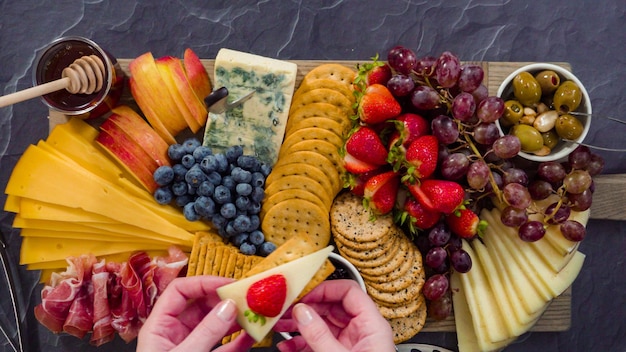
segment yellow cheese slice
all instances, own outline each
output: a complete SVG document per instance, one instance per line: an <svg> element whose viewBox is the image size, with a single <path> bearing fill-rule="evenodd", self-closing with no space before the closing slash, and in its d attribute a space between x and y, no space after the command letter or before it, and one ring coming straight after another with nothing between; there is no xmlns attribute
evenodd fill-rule
<svg viewBox="0 0 626 352"><path fill-rule="evenodd" d="M6 193L28 198L43 202L54 203L73 208L78 208L114 219L119 222L129 224L165 235L184 242L190 246L193 242L193 234L165 220L138 203L134 197L128 195L124 190L84 169L76 167L35 146L31 145L26 150L15 167L6 188Z"/></svg>
<svg viewBox="0 0 626 352"><path fill-rule="evenodd" d="M313 277L326 260L333 249L332 245L310 254L260 273L221 287L216 290L221 299L225 299L229 298L234 300L238 308L237 320L240 326L245 329L247 333L257 341L261 341L290 306ZM262 326L259 322L251 323L244 314L249 308L247 304L246 296L248 289L253 283L275 274L281 274L285 277L287 284L287 292L285 301L280 314L275 317L268 317Z"/></svg>
<svg viewBox="0 0 626 352"><path fill-rule="evenodd" d="M134 243L157 244L164 246L172 245L171 241L162 241L153 239L134 236L130 236L114 232L94 228L77 223L60 222L50 222L42 223L37 220L26 220L23 222L19 219L13 227L21 228L21 237L37 237L80 240L94 240L108 242L123 242Z"/></svg>

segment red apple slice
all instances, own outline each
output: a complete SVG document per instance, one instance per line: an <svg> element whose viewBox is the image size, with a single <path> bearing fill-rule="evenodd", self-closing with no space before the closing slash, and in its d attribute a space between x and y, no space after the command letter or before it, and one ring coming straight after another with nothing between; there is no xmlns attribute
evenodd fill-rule
<svg viewBox="0 0 626 352"><path fill-rule="evenodd" d="M159 135L169 144L174 144L177 142L174 136L170 133L168 129L159 118L156 112L152 108L152 104L151 99L142 99L138 100L135 97L135 100L141 110L146 117L150 124ZM139 96L143 96L140 89L132 76L129 80L129 86L131 93L134 97Z"/></svg>
<svg viewBox="0 0 626 352"><path fill-rule="evenodd" d="M148 191L152 193L156 190L158 186L153 178L153 173L156 168L155 163L142 149L138 151L135 143L129 139L125 139L123 133L119 133L119 128L117 131L114 129L110 132L102 129L95 141L107 152L137 180ZM115 126L113 123L111 126Z"/></svg>
<svg viewBox="0 0 626 352"><path fill-rule="evenodd" d="M161 72L162 77L168 86L173 97L186 120L191 131L195 133L206 123L208 113L204 104L196 95L187 79L181 60L171 56L166 56L156 60L157 66Z"/></svg>
<svg viewBox="0 0 626 352"><path fill-rule="evenodd" d="M129 68L131 75L131 93L142 110L150 122L154 120L160 120L170 134L175 136L186 128L187 124L170 93L156 65L154 58L150 52L148 52L136 58L129 63Z"/></svg>
<svg viewBox="0 0 626 352"><path fill-rule="evenodd" d="M131 108L125 105L121 105L114 108L111 115L103 124L111 123L116 125L127 134L130 139L134 140L136 144L143 148L156 162L159 166L164 165L171 165L167 153L169 145L142 117Z"/></svg>
<svg viewBox="0 0 626 352"><path fill-rule="evenodd" d="M191 48L187 48L184 53L183 62L184 60L184 67L189 83L199 99L202 101L211 93L212 89L209 76L204 66L199 58Z"/></svg>

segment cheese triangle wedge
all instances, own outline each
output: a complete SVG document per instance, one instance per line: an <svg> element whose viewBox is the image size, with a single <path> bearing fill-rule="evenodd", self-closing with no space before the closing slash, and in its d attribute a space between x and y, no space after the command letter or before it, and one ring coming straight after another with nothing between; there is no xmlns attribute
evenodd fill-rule
<svg viewBox="0 0 626 352"><path fill-rule="evenodd" d="M240 326L252 337L257 341L262 340L294 301L324 263L333 249L331 245L316 252L273 268L263 272L218 288L217 293L221 299L225 299L229 298L234 300L238 308L237 320ZM264 325L258 322L251 323L243 313L249 309L246 298L247 290L253 283L275 274L281 274L285 277L287 284L287 292L285 301L280 314L275 317L266 317Z"/></svg>

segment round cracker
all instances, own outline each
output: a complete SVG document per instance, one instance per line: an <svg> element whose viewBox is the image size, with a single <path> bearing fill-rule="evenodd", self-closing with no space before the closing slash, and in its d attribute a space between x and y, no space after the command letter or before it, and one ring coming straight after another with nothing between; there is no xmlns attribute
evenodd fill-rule
<svg viewBox="0 0 626 352"><path fill-rule="evenodd" d="M385 264L375 268L361 268L360 272L365 281L378 283L393 281L405 275L415 260L415 253L413 253L413 247L408 246L408 249L402 252L403 249L399 252L397 256ZM413 261L411 261L410 257L414 257ZM401 245L405 243L404 241Z"/></svg>
<svg viewBox="0 0 626 352"><path fill-rule="evenodd" d="M311 103L300 107L294 110L290 110L285 130L288 131L292 129L294 125L305 119L316 117L324 117L332 120L340 124L344 135L351 129L354 123L350 116L340 109L340 108L329 103L320 102L318 103Z"/></svg>
<svg viewBox="0 0 626 352"><path fill-rule="evenodd" d="M265 189L265 194L267 198L278 192L287 189L299 189L307 191L318 197L326 205L325 210L329 209L332 204L333 199L330 198L325 188L320 183L313 179L302 175L289 175L284 177L278 178L269 184L266 184Z"/></svg>
<svg viewBox="0 0 626 352"><path fill-rule="evenodd" d="M296 143L307 140L319 140L327 142L339 148L343 147L343 139L339 136L331 131L325 129L314 127L310 127L297 130L292 130L292 132L286 135L281 146L281 149L284 148L286 149Z"/></svg>
<svg viewBox="0 0 626 352"><path fill-rule="evenodd" d="M267 211L261 222L261 228L267 240L279 246L283 244L290 238L296 234L304 235L312 239L319 245L327 245L330 239L330 228L328 216L328 212L323 208L314 203L301 199L291 199L276 204Z"/></svg>
<svg viewBox="0 0 626 352"><path fill-rule="evenodd" d="M375 241L387 235L394 225L393 218L391 214L376 217L376 221L372 221L370 212L362 206L362 198L350 192L345 192L336 197L330 211L330 219L333 230L342 234L346 239L357 242L366 242Z"/></svg>
<svg viewBox="0 0 626 352"><path fill-rule="evenodd" d="M339 153L339 148L328 142L319 140L304 140L293 144L287 148L281 148L279 155L279 159L282 158L291 153L299 151L309 151L318 153L325 157L334 165L336 170L343 172L343 161Z"/></svg>
<svg viewBox="0 0 626 352"><path fill-rule="evenodd" d="M270 185L275 181L281 178L292 175L300 175L308 177L321 185L324 189L328 197L332 199L334 198L334 187L327 174L312 165L304 163L294 163L290 164L285 164L278 166L274 166L271 172L266 179L266 185Z"/></svg>
<svg viewBox="0 0 626 352"><path fill-rule="evenodd" d="M339 250L346 258L349 261L356 267L360 270L368 271L370 268L374 273L380 267L381 267L388 263L393 262L397 266L401 265L400 263L396 263L395 259L398 257L404 257L407 247L404 241L400 241L396 240L393 245L389 247L389 249L381 255L377 257L369 259L363 259L351 258L348 254L344 252L338 247Z"/></svg>
<svg viewBox="0 0 626 352"><path fill-rule="evenodd" d="M286 130L285 135L285 139L291 134L298 130L312 127L324 129L332 132L341 138L344 139L348 132L340 123L335 120L326 117L320 116L307 117L309 118L302 119L292 125L291 124L291 128Z"/></svg>
<svg viewBox="0 0 626 352"><path fill-rule="evenodd" d="M335 63L326 63L318 66L309 71L305 76L301 84L306 84L308 81L320 79L331 79L340 82L345 85L352 85L355 78L356 78L357 72L356 70L347 66L341 64Z"/></svg>
<svg viewBox="0 0 626 352"><path fill-rule="evenodd" d="M310 151L294 151L294 152L287 154L280 158L274 166L276 168L283 165L305 163L313 166L317 168L325 174L326 174L333 185L333 189L335 193L332 198L343 188L343 183L341 179L340 172L330 160L324 156L318 153Z"/></svg>
<svg viewBox="0 0 626 352"><path fill-rule="evenodd" d="M410 285L403 289L397 291L391 292L385 292L378 290L366 282L365 284L368 294L374 299L381 304L388 306L393 307L400 304L404 304L416 298L420 295L421 291L421 286L419 287L415 285Z"/></svg>
<svg viewBox="0 0 626 352"><path fill-rule="evenodd" d="M350 116L354 114L353 103L341 93L335 90L327 88L317 88L303 93L295 99L292 99L290 110L290 114L300 108L309 104L318 103L327 103L338 107L346 116Z"/></svg>
<svg viewBox="0 0 626 352"><path fill-rule="evenodd" d="M392 234L388 237L386 241L381 241L381 245L371 249L367 250L356 250L346 245L340 241L336 241L336 243L338 250L347 256L353 259L361 261L373 261L381 257L388 255L392 250L392 246L396 246L398 239L396 235L392 231ZM332 227L331 230L332 233Z"/></svg>
<svg viewBox="0 0 626 352"><path fill-rule="evenodd" d="M295 199L300 199L308 201L314 203L323 208L326 206L320 198L314 194L306 190L300 189L285 189L277 192L270 196L265 198L263 201L260 214L260 218L264 218L266 212L272 207L277 204L283 201Z"/></svg>
<svg viewBox="0 0 626 352"><path fill-rule="evenodd" d="M369 281L368 284L377 290L383 292L394 292L399 291L406 288L410 285L418 285L420 290L423 286L425 279L425 275L424 268L415 260L413 255L409 260L412 264L407 272L403 275L391 281L383 282L375 282Z"/></svg>
<svg viewBox="0 0 626 352"><path fill-rule="evenodd" d="M314 89L327 88L335 90L343 94L347 98L354 104L356 101L352 84L346 84L342 81L329 78L318 78L316 79L310 78L308 79L304 79L294 94L293 99L295 99L300 95Z"/></svg>
<svg viewBox="0 0 626 352"><path fill-rule="evenodd" d="M390 325L394 334L394 343L397 344L404 342L408 340L420 332L424 326L427 316L427 309L426 304L422 304L415 312L406 317L401 318L387 319Z"/></svg>
<svg viewBox="0 0 626 352"><path fill-rule="evenodd" d="M419 295L418 298L404 304L393 307L389 307L381 304L375 301L378 309L382 316L388 319L403 318L409 316L421 308L421 306L426 304L425 299L423 295Z"/></svg>

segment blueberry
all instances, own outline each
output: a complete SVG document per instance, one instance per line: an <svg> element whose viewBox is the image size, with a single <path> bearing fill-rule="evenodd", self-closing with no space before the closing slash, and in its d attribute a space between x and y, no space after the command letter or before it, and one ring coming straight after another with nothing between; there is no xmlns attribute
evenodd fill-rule
<svg viewBox="0 0 626 352"><path fill-rule="evenodd" d="M264 199L265 195L265 193L264 188L260 187L254 187L250 195L251 199L255 202L259 203Z"/></svg>
<svg viewBox="0 0 626 352"><path fill-rule="evenodd" d="M195 196L197 192L197 186L191 184L187 184L187 193L188 195Z"/></svg>
<svg viewBox="0 0 626 352"><path fill-rule="evenodd" d="M260 172L254 172L253 174L252 172L250 184L255 187L263 187L265 184L266 176L265 176Z"/></svg>
<svg viewBox="0 0 626 352"><path fill-rule="evenodd" d="M233 238L241 232L236 231L233 225L233 221L229 221L226 225L225 227L226 237Z"/></svg>
<svg viewBox="0 0 626 352"><path fill-rule="evenodd" d="M247 233L239 233L232 238L232 244L238 247L243 243L247 241L249 236L249 234Z"/></svg>
<svg viewBox="0 0 626 352"><path fill-rule="evenodd" d="M227 175L223 177L222 176L221 184L223 185L233 192L235 191L236 183L232 176L228 175Z"/></svg>
<svg viewBox="0 0 626 352"><path fill-rule="evenodd" d="M181 162L181 164L187 168L189 169L190 168L196 164L195 158L194 158L192 154L186 154L182 157Z"/></svg>
<svg viewBox="0 0 626 352"><path fill-rule="evenodd" d="M214 201L219 204L223 204L227 203L231 201L231 193L229 189L222 185L218 185L215 189L214 196Z"/></svg>
<svg viewBox="0 0 626 352"><path fill-rule="evenodd" d="M233 164L236 163L238 157L242 155L243 155L243 147L240 145L236 145L228 147L224 153L229 163Z"/></svg>
<svg viewBox="0 0 626 352"><path fill-rule="evenodd" d="M168 156L170 160L175 162L179 162L186 153L182 145L180 144L173 144L168 147L167 152Z"/></svg>
<svg viewBox="0 0 626 352"><path fill-rule="evenodd" d="M215 155L209 155L200 160L200 165L201 169L206 173L209 173L217 170L218 167L217 162Z"/></svg>
<svg viewBox="0 0 626 352"><path fill-rule="evenodd" d="M222 182L222 177L219 172L215 171L209 172L211 173L206 174L207 178L207 180L213 184L215 186L217 186L221 184Z"/></svg>
<svg viewBox="0 0 626 352"><path fill-rule="evenodd" d="M273 252L276 248L276 246L274 243L270 242L265 242L260 246L259 250L259 254L262 256L266 256Z"/></svg>
<svg viewBox="0 0 626 352"><path fill-rule="evenodd" d="M250 220L249 216L245 215L239 215L233 220L233 225L237 231L242 232L243 232L249 229L251 221Z"/></svg>
<svg viewBox="0 0 626 352"><path fill-rule="evenodd" d="M251 181L252 177L252 173L238 166L234 167L231 173L232 178L238 183L248 183Z"/></svg>
<svg viewBox="0 0 626 352"><path fill-rule="evenodd" d="M249 183L238 183L236 187L236 193L239 195L245 196L249 196L252 192L253 188Z"/></svg>
<svg viewBox="0 0 626 352"><path fill-rule="evenodd" d="M223 238L228 238L229 236L224 227L218 228L218 232L217 230L219 236Z"/></svg>
<svg viewBox="0 0 626 352"><path fill-rule="evenodd" d="M198 187L197 192L196 192L198 196L203 196L212 197L214 193L215 185L209 181L205 179Z"/></svg>
<svg viewBox="0 0 626 352"><path fill-rule="evenodd" d="M189 185L198 186L204 181L207 179L207 175L200 169L199 165L196 164L191 167L187 172L185 176L185 180Z"/></svg>
<svg viewBox="0 0 626 352"><path fill-rule="evenodd" d="M231 219L235 217L237 213L236 212L236 208L234 204L232 203L226 203L224 204L223 204L220 210L220 214L225 218L227 219Z"/></svg>
<svg viewBox="0 0 626 352"><path fill-rule="evenodd" d="M263 233L261 231L257 230L250 232L249 237L249 241L253 244L258 246L265 242L265 238Z"/></svg>
<svg viewBox="0 0 626 352"><path fill-rule="evenodd" d="M192 154L195 160L202 160L207 156L212 154L212 150L210 147L206 146L198 146L192 153Z"/></svg>
<svg viewBox="0 0 626 352"><path fill-rule="evenodd" d="M218 229L223 227L227 224L228 220L226 219L218 213L216 213L211 219L214 226L218 228Z"/></svg>
<svg viewBox="0 0 626 352"><path fill-rule="evenodd" d="M200 215L196 212L194 206L194 202L188 202L183 208L183 213L185 217L188 221L196 221L200 219Z"/></svg>
<svg viewBox="0 0 626 352"><path fill-rule="evenodd" d="M237 161L237 165L243 169L250 171L255 171L257 170L255 169L260 167L260 163L256 157L249 155L243 155L238 157Z"/></svg>
<svg viewBox="0 0 626 352"><path fill-rule="evenodd" d="M248 213L252 215L254 215L259 214L259 213L261 209L261 205L259 202L255 202L253 201L250 205L248 209Z"/></svg>
<svg viewBox="0 0 626 352"><path fill-rule="evenodd" d="M211 218L215 213L216 208L214 201L209 197L205 196L201 196L195 199L194 208L197 213L201 216L205 218Z"/></svg>
<svg viewBox="0 0 626 352"><path fill-rule="evenodd" d="M176 164L172 166L172 167L174 174L174 182L177 182L184 181L185 176L188 170L189 169L185 167L181 164Z"/></svg>
<svg viewBox="0 0 626 352"><path fill-rule="evenodd" d="M271 166L266 164L262 164L259 171L260 172L266 177L271 173L272 169L272 167Z"/></svg>
<svg viewBox="0 0 626 352"><path fill-rule="evenodd" d="M236 208L243 211L247 211L248 208L250 204L250 199L246 196L241 195L236 198L235 202Z"/></svg>
<svg viewBox="0 0 626 352"><path fill-rule="evenodd" d="M201 146L201 142L196 138L191 137L193 138L186 139L182 144L186 154L192 154L195 149L200 146Z"/></svg>
<svg viewBox="0 0 626 352"><path fill-rule="evenodd" d="M174 171L171 166L167 165L164 165L160 166L154 171L153 176L155 182L160 186L165 186L172 182L174 179Z"/></svg>
<svg viewBox="0 0 626 352"><path fill-rule="evenodd" d="M247 242L243 242L239 247L240 252L243 254L248 255L252 255L256 254L256 251L257 249L255 245Z"/></svg>
<svg viewBox="0 0 626 352"><path fill-rule="evenodd" d="M154 194L154 198L157 202L157 203L162 205L169 204L173 199L173 194L170 188L166 187L160 187L155 190Z"/></svg>
<svg viewBox="0 0 626 352"><path fill-rule="evenodd" d="M225 173L229 168L229 163L225 156L226 155L219 153L221 154L215 154L215 156L217 163L217 171L221 173Z"/></svg>
<svg viewBox="0 0 626 352"><path fill-rule="evenodd" d="M193 201L193 197L189 195L185 194L186 195L183 195L176 197L175 202L178 206L182 208L183 207L189 203Z"/></svg>
<svg viewBox="0 0 626 352"><path fill-rule="evenodd" d="M171 187L172 193L176 196L182 196L187 194L188 188L187 183L183 181L179 182L177 182L173 183Z"/></svg>
<svg viewBox="0 0 626 352"><path fill-rule="evenodd" d="M254 214L249 216L250 220L250 226L248 230L248 232L250 232L259 229L260 225L260 219L258 215Z"/></svg>

